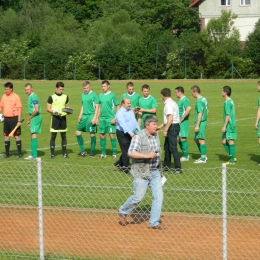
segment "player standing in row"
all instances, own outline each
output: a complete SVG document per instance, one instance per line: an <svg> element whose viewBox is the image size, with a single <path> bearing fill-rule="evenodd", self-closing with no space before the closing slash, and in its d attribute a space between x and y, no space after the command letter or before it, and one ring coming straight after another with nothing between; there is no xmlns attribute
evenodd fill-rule
<svg viewBox="0 0 260 260"><path fill-rule="evenodd" d="M194 119L194 126L195 124L194 133L194 140L197 145L201 155L199 159L194 162L195 163L206 163L207 159L206 152L206 145L205 141L206 133L207 122L208 110L208 104L206 98L201 95L200 93L200 89L198 86L194 85L191 89L191 93L193 97L197 99L196 102L195 106Z"/></svg>
<svg viewBox="0 0 260 260"><path fill-rule="evenodd" d="M126 98L130 99L131 105L131 109L132 109L136 108L139 104L140 95L134 91L134 84L132 82L128 82L126 85L126 88L127 92L121 95L120 104L121 104L123 99Z"/></svg>
<svg viewBox="0 0 260 260"><path fill-rule="evenodd" d="M80 112L78 119L78 125L76 131L76 136L78 144L80 148L80 150L79 157L83 157L86 156L87 152L85 150L84 145L84 141L82 136L82 132L90 133L91 144L90 153L90 158L94 158L94 154L96 145L96 136L98 120L99 106L99 99L96 93L91 90L90 83L89 81L84 81L82 85L84 91L81 96L81 102L82 104Z"/></svg>
<svg viewBox="0 0 260 260"><path fill-rule="evenodd" d="M50 143L51 159L54 159L55 155L54 154L56 137L58 132L60 132L61 137L62 141L61 145L62 147L62 153L64 158L68 158L67 152L66 151L67 143L66 132L68 131L67 126L66 113L61 110L64 108L69 108L69 97L65 94L63 94L64 87L64 83L62 82L57 82L56 85L56 90L54 95L48 97L47 104L47 112L51 113L51 124L50 128L51 136Z"/></svg>
<svg viewBox="0 0 260 260"><path fill-rule="evenodd" d="M139 99L139 104L140 110L138 110L138 122L141 127L141 129L144 129L144 120L148 115L152 115L156 116L156 112L158 105L157 106L157 101L154 97L150 95L150 89L149 85L146 84L142 86L142 91L143 95L144 96Z"/></svg>
<svg viewBox="0 0 260 260"><path fill-rule="evenodd" d="M175 93L177 98L179 98L178 107L179 107L180 127L180 131L178 137L178 142L181 149L183 153L183 157L180 158L180 161L187 161L189 160L188 149L188 143L187 139L189 135L189 131L190 125L189 120L189 116L191 109L190 102L188 98L184 95L184 88L180 86L175 88Z"/></svg>
<svg viewBox="0 0 260 260"><path fill-rule="evenodd" d="M110 85L109 81L105 80L100 84L102 84L102 88L103 92L99 96L100 103L99 124L100 139L101 153L99 157L100 158L105 158L106 156L106 133L109 134L110 139L112 148L112 158L116 160L116 139L115 135L116 131L116 122L115 115L117 111L119 108L119 103L115 94L110 91Z"/></svg>
<svg viewBox="0 0 260 260"><path fill-rule="evenodd" d="M28 108L29 118L27 122L27 126L30 127L31 139L31 154L27 157L24 159L28 160L32 160L38 157L38 153L37 151L38 147L38 143L37 134L41 133L42 129L41 127L42 123L42 118L41 114L42 110L39 101L38 96L35 94L31 84L27 83L25 86L25 91L28 96L28 102L27 104Z"/></svg>
<svg viewBox="0 0 260 260"><path fill-rule="evenodd" d="M256 116L255 129L258 130L258 144L260 148L260 95L258 98L258 108ZM258 92L260 92L260 81L258 81L257 86ZM260 162L259 161L257 165L260 166Z"/></svg>
<svg viewBox="0 0 260 260"><path fill-rule="evenodd" d="M5 144L5 153L2 158L9 158L10 143L10 139L9 135L16 126L18 126L14 134L14 137L16 141L16 144L18 152L18 159L22 158L22 145L20 137L21 133L21 123L22 109L22 105L20 97L15 93L13 91L13 84L10 82L6 82L4 85L5 93L2 97L0 103L0 111L4 110L3 115L5 119L4 122L3 132Z"/></svg>
<svg viewBox="0 0 260 260"><path fill-rule="evenodd" d="M230 157L229 161L225 164L235 164L235 157L236 149L234 141L235 140L237 139L236 121L235 110L235 106L233 101L230 97L232 92L230 87L228 86L224 86L222 92L222 97L224 97L225 101L224 103L223 118L222 137L222 143L225 149Z"/></svg>

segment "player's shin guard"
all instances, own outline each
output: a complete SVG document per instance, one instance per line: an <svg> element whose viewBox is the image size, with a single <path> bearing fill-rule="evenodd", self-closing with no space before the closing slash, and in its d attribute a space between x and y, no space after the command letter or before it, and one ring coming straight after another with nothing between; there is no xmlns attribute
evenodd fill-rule
<svg viewBox="0 0 260 260"><path fill-rule="evenodd" d="M66 154L67 139L66 138L66 132L61 132L61 137L62 141L61 146L62 144L62 153L65 154Z"/></svg>
<svg viewBox="0 0 260 260"><path fill-rule="evenodd" d="M9 156L10 144L10 140L6 141L5 142L5 150L6 156Z"/></svg>
<svg viewBox="0 0 260 260"><path fill-rule="evenodd" d="M236 150L235 144L231 144L230 146L229 144L230 150L230 162L234 162L234 161Z"/></svg>
<svg viewBox="0 0 260 260"><path fill-rule="evenodd" d="M18 155L21 155L22 153L22 145L21 140L17 141L16 142L17 149L18 151Z"/></svg>
<svg viewBox="0 0 260 260"><path fill-rule="evenodd" d="M184 140L180 143L182 143L182 147L183 155L185 158L188 158L188 144L187 140Z"/></svg>
<svg viewBox="0 0 260 260"><path fill-rule="evenodd" d="M116 155L116 138L112 138L114 139L111 139L112 153L112 155Z"/></svg>
<svg viewBox="0 0 260 260"><path fill-rule="evenodd" d="M31 155L33 158L37 158L38 156L37 150L38 148L38 139L36 138L32 138L31 141Z"/></svg>
<svg viewBox="0 0 260 260"><path fill-rule="evenodd" d="M101 154L106 155L106 138L101 138L100 141L101 150Z"/></svg>
<svg viewBox="0 0 260 260"><path fill-rule="evenodd" d="M90 154L93 155L94 155L96 144L96 136L91 136L91 147Z"/></svg>
<svg viewBox="0 0 260 260"><path fill-rule="evenodd" d="M80 148L80 152L84 152L85 148L84 150L84 141L82 135L76 135L78 144Z"/></svg>

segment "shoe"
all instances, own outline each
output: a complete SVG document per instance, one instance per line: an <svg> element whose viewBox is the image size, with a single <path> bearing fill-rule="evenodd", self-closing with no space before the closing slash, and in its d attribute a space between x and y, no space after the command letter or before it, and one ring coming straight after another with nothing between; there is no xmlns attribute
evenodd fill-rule
<svg viewBox="0 0 260 260"><path fill-rule="evenodd" d="M151 229L164 230L165 230L165 227L160 224L157 225L152 227L148 227Z"/></svg>
<svg viewBox="0 0 260 260"><path fill-rule="evenodd" d="M226 161L226 165L234 165L235 163L236 162L232 162L228 161L227 163Z"/></svg>
<svg viewBox="0 0 260 260"><path fill-rule="evenodd" d="M91 159L95 157L94 156L93 154L90 154L90 157Z"/></svg>
<svg viewBox="0 0 260 260"><path fill-rule="evenodd" d="M162 169L163 172L170 172L171 170L172 169L166 166L165 165Z"/></svg>
<svg viewBox="0 0 260 260"><path fill-rule="evenodd" d="M26 160L33 160L34 159L30 154L28 157L24 158Z"/></svg>
<svg viewBox="0 0 260 260"><path fill-rule="evenodd" d="M118 223L122 226L127 226L125 225L129 224L127 220L127 217L124 216L120 214L119 210L118 208L119 222Z"/></svg>
<svg viewBox="0 0 260 260"><path fill-rule="evenodd" d="M198 161L200 161L202 157L198 158L200 159L195 160L195 162ZM205 160L206 162L208 159L206 155Z"/></svg>
<svg viewBox="0 0 260 260"><path fill-rule="evenodd" d="M102 154L101 154L97 157L100 159L106 158L106 155Z"/></svg>
<svg viewBox="0 0 260 260"><path fill-rule="evenodd" d="M236 160L238 159L234 158L234 162L238 161Z"/></svg>
<svg viewBox="0 0 260 260"><path fill-rule="evenodd" d="M181 174L182 173L182 169L178 168L176 169L174 169L173 174Z"/></svg>
<svg viewBox="0 0 260 260"><path fill-rule="evenodd" d="M4 155L1 157L5 159L10 157L9 156L9 155L4 154Z"/></svg>
<svg viewBox="0 0 260 260"><path fill-rule="evenodd" d="M69 158L67 154L65 153L61 156L64 158Z"/></svg>
<svg viewBox="0 0 260 260"><path fill-rule="evenodd" d="M50 159L54 159L54 157L56 156L52 155L51 154Z"/></svg>
<svg viewBox="0 0 260 260"><path fill-rule="evenodd" d="M77 155L80 157L85 157L87 154L87 152L85 151L81 152Z"/></svg>
<svg viewBox="0 0 260 260"><path fill-rule="evenodd" d="M22 157L22 155L18 155L17 158L17 159L21 159Z"/></svg>
<svg viewBox="0 0 260 260"><path fill-rule="evenodd" d="M189 161L189 158L181 157L180 160L181 162L188 161Z"/></svg>
<svg viewBox="0 0 260 260"><path fill-rule="evenodd" d="M202 163L206 163L206 160L202 160L202 158L201 158L197 160L193 163L199 164Z"/></svg>
<svg viewBox="0 0 260 260"><path fill-rule="evenodd" d="M112 155L112 159L116 159L116 155Z"/></svg>

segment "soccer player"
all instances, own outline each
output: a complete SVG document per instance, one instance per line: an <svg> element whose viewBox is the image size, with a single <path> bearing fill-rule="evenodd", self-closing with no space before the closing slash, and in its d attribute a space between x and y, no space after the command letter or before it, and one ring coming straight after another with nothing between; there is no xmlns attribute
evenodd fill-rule
<svg viewBox="0 0 260 260"><path fill-rule="evenodd" d="M180 158L180 161L184 162L189 160L188 149L188 143L187 139L189 135L189 129L190 125L189 120L189 116L191 109L190 102L188 98L184 95L184 88L180 86L175 88L175 93L177 98L179 98L178 106L179 108L180 126L180 130L178 138L178 142L181 149L183 153L183 157Z"/></svg>
<svg viewBox="0 0 260 260"><path fill-rule="evenodd" d="M197 99L196 102L195 106L194 119L195 128L194 129L194 139L195 143L196 143L201 155L199 159L198 159L193 163L206 163L207 159L206 152L206 145L205 141L206 133L207 120L208 112L208 104L206 98L201 95L200 92L200 88L196 85L195 85L191 87L191 93L193 97Z"/></svg>
<svg viewBox="0 0 260 260"><path fill-rule="evenodd" d="M2 158L9 158L10 140L10 139L9 135L16 126L18 126L14 134L14 137L16 141L16 144L18 152L18 159L22 158L22 145L20 137L21 133L21 123L22 109L22 105L20 97L15 93L13 91L13 84L10 82L6 82L4 85L5 93L2 97L0 103L0 111L4 110L3 114L5 118L4 122L3 131L4 138L5 144L5 153Z"/></svg>
<svg viewBox="0 0 260 260"><path fill-rule="evenodd" d="M47 104L47 112L51 113L51 125L50 129L51 135L50 143L51 159L54 159L55 155L54 154L56 137L58 132L60 133L62 141L61 145L62 147L62 157L64 158L68 158L68 156L66 150L67 143L66 132L68 131L67 126L66 113L61 110L64 108L69 108L69 97L65 94L63 94L64 87L64 83L62 82L57 82L56 85L56 89L55 93L51 96L48 97Z"/></svg>
<svg viewBox="0 0 260 260"><path fill-rule="evenodd" d="M115 115L117 111L119 108L119 103L115 94L110 91L110 85L109 81L105 80L100 84L102 84L102 88L103 92L99 96L100 103L99 124L100 139L101 153L99 157L100 158L105 158L106 156L106 133L108 133L110 138L112 149L112 159L116 159L116 139L115 135L116 131L116 122Z"/></svg>
<svg viewBox="0 0 260 260"><path fill-rule="evenodd" d="M230 157L229 161L225 163L228 164L235 164L235 155L236 149L234 141L235 140L237 139L236 122L235 110L235 106L233 100L230 98L231 94L231 87L227 86L224 86L221 93L225 100L224 104L223 117L223 126L221 132L222 130L222 143L225 149Z"/></svg>
<svg viewBox="0 0 260 260"><path fill-rule="evenodd" d="M140 109L138 112L138 117L139 115L138 122L141 127L141 129L144 129L144 119L149 115L156 115L156 111L158 106L157 104L157 100L152 96L150 94L150 89L149 85L146 84L142 86L142 91L143 95L144 96L139 99L139 105Z"/></svg>
<svg viewBox="0 0 260 260"><path fill-rule="evenodd" d="M28 160L32 160L38 157L37 148L38 150L38 143L37 134L41 133L42 130L41 125L42 123L41 108L38 97L34 92L32 85L28 82L25 86L25 91L28 96L28 108L29 118L27 122L27 126L30 127L31 139L31 154L27 157L24 159Z"/></svg>
<svg viewBox="0 0 260 260"><path fill-rule="evenodd" d="M84 81L82 85L84 91L81 96L81 102L82 104L80 112L78 119L78 125L76 131L76 136L78 144L80 148L79 158L80 157L84 157L87 153L84 148L84 143L82 135L82 132L85 132L90 133L91 144L90 153L90 158L94 158L94 154L96 143L96 136L98 119L99 105L99 99L96 93L91 90L90 82L88 81Z"/></svg>
<svg viewBox="0 0 260 260"><path fill-rule="evenodd" d="M258 98L258 108L257 112L255 125L255 129L258 130L258 143L260 148L260 95ZM258 92L260 92L260 81L258 81L257 86ZM260 162L256 164L258 165L259 166L260 166Z"/></svg>
<svg viewBox="0 0 260 260"><path fill-rule="evenodd" d="M122 100L125 98L126 98L130 99L131 105L131 109L133 109L139 105L138 100L139 102L140 96L138 93L134 92L134 84L132 82L128 82L126 85L126 88L127 92L121 95L120 104L122 104Z"/></svg>

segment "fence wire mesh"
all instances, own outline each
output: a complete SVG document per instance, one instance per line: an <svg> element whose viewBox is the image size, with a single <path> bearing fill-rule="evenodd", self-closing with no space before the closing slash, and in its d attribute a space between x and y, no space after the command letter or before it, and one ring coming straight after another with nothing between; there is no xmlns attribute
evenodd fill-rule
<svg viewBox="0 0 260 260"><path fill-rule="evenodd" d="M149 216L152 200L151 191L147 192L144 199L128 217L130 224L126 226L119 226L118 208L133 192L132 175L125 174L114 167L109 167L41 162L42 183L44 250L44 259L223 259L223 242L222 167L210 168L200 167L185 169L182 174L174 174L170 172L163 173L167 180L163 187L164 199L161 220L166 229L161 231L148 228ZM38 185L37 162L9 162L0 163L0 257L32 259L39 259ZM260 197L260 174L256 171L248 171L229 167L227 171L227 198L227 259L260 259L260 211L259 207Z"/></svg>

